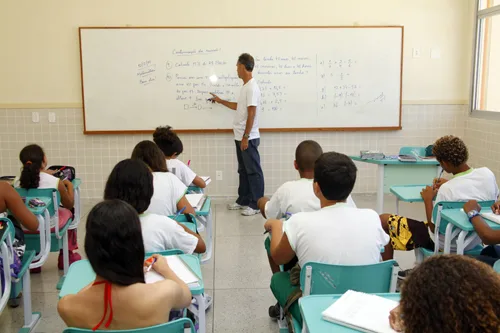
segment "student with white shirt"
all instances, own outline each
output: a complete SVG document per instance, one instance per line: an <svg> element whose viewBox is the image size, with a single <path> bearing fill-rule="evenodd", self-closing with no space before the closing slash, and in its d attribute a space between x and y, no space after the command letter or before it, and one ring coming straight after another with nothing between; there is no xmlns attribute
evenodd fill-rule
<svg viewBox="0 0 500 333"><path fill-rule="evenodd" d="M381 227L377 213L370 209L358 209L347 204L347 200L355 184L357 170L352 160L344 154L330 152L324 154L316 161L314 169L314 192L320 201L321 209L314 212L304 212L293 215L289 220L285 221L274 219L268 220L263 227L272 234L271 247L271 255L276 264L280 265L288 262L296 255L301 268L307 261L341 265L367 265L379 262L381 249L390 239ZM297 288L290 282L290 272L280 272L273 275L271 282L271 289L282 308L286 303L288 298ZM302 327L302 321L297 301L288 309ZM273 306L268 310L271 317L276 318L279 314L279 306Z"/></svg>
<svg viewBox="0 0 500 333"><path fill-rule="evenodd" d="M434 243L431 237L436 232L432 217L434 205L444 201L453 202L465 202L469 200L486 201L497 200L499 191L494 174L486 167L474 169L467 165L469 153L465 144L460 138L453 136L444 136L436 141L433 147L433 154L445 172L453 174L453 178L447 181L443 179L438 179L433 187L427 186L421 193L424 203L427 222L422 222L412 219L392 214L381 214L380 218L383 228L392 240L386 247L382 255L384 260L392 259L394 250L410 251L416 248L423 247L430 250L434 250ZM439 248L444 249L444 237L439 235ZM468 245L465 250L471 249L482 241L478 240ZM451 252L456 251L456 240L452 240ZM400 277L405 278L409 270L400 273Z"/></svg>
<svg viewBox="0 0 500 333"><path fill-rule="evenodd" d="M261 109L261 93L257 81L252 75L254 64L254 59L249 53L244 53L239 56L237 63L237 73L239 78L242 79L243 83L237 102L231 102L223 100L213 93L210 101L221 104L235 111L233 123L233 129L237 155L239 179L238 198L235 203L229 205L227 209L234 210L238 210L243 209L242 215L247 216L252 216L260 212L257 206L257 200L264 196L264 177L261 166L258 148L260 144L259 121L259 117Z"/></svg>
<svg viewBox="0 0 500 333"><path fill-rule="evenodd" d="M168 172L165 158L162 152L153 141L145 140L138 143L133 150L131 158L141 160L149 167L153 174L154 193L150 205L146 212L160 215L169 216L173 215L177 212L184 209L184 214L195 214L195 211L185 196L188 187L182 183L174 174Z"/></svg>
<svg viewBox="0 0 500 333"><path fill-rule="evenodd" d="M53 232L56 218L58 218L60 230L64 227L72 216L72 210L74 206L74 193L72 183L68 180L61 180L51 174L55 171L47 170L48 162L43 148L36 144L32 144L23 148L20 153L19 157L22 167L20 177L16 178L14 182L14 187L28 189L56 189L59 193L62 207L58 208L58 217L51 217L50 227ZM74 251L78 249L76 229L68 230L69 263L71 264L76 261L81 260L81 255ZM61 249L58 260L58 268L63 270L63 254ZM41 272L41 267L31 270L32 274ZM25 231L25 233L39 233L35 232Z"/></svg>
<svg viewBox="0 0 500 333"><path fill-rule="evenodd" d="M195 185L200 188L205 188L207 183L200 177L188 166L178 159L178 157L183 151L183 145L180 139L170 126L165 127L157 127L153 135L153 140L163 153L166 159L167 169L175 175L187 186Z"/></svg>
<svg viewBox="0 0 500 333"><path fill-rule="evenodd" d="M155 214L145 213L150 204L154 192L153 183L153 175L145 163L139 160L126 159L118 163L111 172L107 181L104 193L104 200L118 199L126 202L135 208L140 218L142 230L145 252L156 252L171 249L178 249L187 254L198 253L204 253L206 249L205 243L199 234L193 232L188 228L165 216Z"/></svg>

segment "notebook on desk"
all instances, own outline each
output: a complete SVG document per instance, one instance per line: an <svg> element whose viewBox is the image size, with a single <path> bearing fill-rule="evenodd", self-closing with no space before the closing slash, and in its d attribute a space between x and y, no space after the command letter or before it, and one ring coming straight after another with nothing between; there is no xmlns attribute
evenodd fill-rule
<svg viewBox="0 0 500 333"><path fill-rule="evenodd" d="M355 329L362 332L377 333L392 333L397 332L390 327L389 320L390 311L397 307L400 303L376 295L368 294L349 290L334 303L321 314L324 320Z"/></svg>
<svg viewBox="0 0 500 333"><path fill-rule="evenodd" d="M192 207L196 210L198 210L202 209L206 199L206 197L205 195L201 193L202 194L186 194L185 196L188 201Z"/></svg>
<svg viewBox="0 0 500 333"><path fill-rule="evenodd" d="M200 287L200 279L182 259L177 255L172 255L170 256L164 256L167 260L169 266L176 275L182 280L190 287ZM164 280L163 276L153 270L145 273L145 283L153 283Z"/></svg>
<svg viewBox="0 0 500 333"><path fill-rule="evenodd" d="M481 212L480 214L483 218L491 221L495 223L500 224L500 215L495 214L492 212Z"/></svg>

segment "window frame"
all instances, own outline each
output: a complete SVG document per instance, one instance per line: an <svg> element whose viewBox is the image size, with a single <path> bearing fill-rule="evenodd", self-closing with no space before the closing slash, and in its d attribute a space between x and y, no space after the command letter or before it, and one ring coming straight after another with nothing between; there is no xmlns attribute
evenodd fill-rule
<svg viewBox="0 0 500 333"><path fill-rule="evenodd" d="M500 111L493 111L480 108L481 94L483 93L482 86L485 72L483 66L484 57L483 42L483 29L484 19L489 17L500 16L500 5L496 5L491 7L480 10L479 7L481 0L475 0L474 19L474 29L472 67L471 87L470 106L470 115L476 117L492 119L498 119L500 116Z"/></svg>

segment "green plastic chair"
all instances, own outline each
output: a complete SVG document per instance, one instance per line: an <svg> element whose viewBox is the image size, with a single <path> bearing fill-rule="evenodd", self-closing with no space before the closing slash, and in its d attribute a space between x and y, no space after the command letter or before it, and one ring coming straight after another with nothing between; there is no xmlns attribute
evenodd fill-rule
<svg viewBox="0 0 500 333"><path fill-rule="evenodd" d="M97 332L116 333L195 333L194 325L190 319L186 318L182 318L167 323L145 328L125 330L97 330ZM95 332L88 329L68 328L63 331L63 333L90 333Z"/></svg>
<svg viewBox="0 0 500 333"><path fill-rule="evenodd" d="M55 224L54 231L50 230L50 252L59 252L62 248L63 252L64 275L61 278L56 287L59 291L69 268L68 232L67 232L72 223L72 218L69 219L62 229L59 229L58 211L60 202L60 193L55 189L28 189L16 188L16 190L21 196L28 197L52 197L52 205L47 206L47 209L51 218L55 217L56 221ZM25 234L26 249L33 250L38 253L41 253L41 245L40 234ZM30 268L40 267L41 265L33 263ZM46 224L50 227L50 222Z"/></svg>
<svg viewBox="0 0 500 333"><path fill-rule="evenodd" d="M399 155L411 155L417 157L425 157L426 155L426 147L415 147L408 146L404 147L401 147L399 153Z"/></svg>
<svg viewBox="0 0 500 333"><path fill-rule="evenodd" d="M342 294L349 290L354 290L367 293L395 293L398 273L400 269L398 263L394 260L387 261L369 265L334 265L315 262L308 262L302 267L300 277L300 286L304 296L323 294ZM279 321L280 332L287 332L286 323L281 318ZM301 332L302 329L294 317L293 323L295 332ZM284 317L282 308L280 318Z"/></svg>
<svg viewBox="0 0 500 333"><path fill-rule="evenodd" d="M500 260L497 260L494 265L493 268L496 272L500 273Z"/></svg>
<svg viewBox="0 0 500 333"><path fill-rule="evenodd" d="M0 314L5 306L4 300L10 298L9 303L12 305L16 305L19 303L14 303L19 299L12 299L19 294L23 290L23 297L24 325L19 331L19 333L28 333L33 331L35 327L41 319L41 313L37 312L32 312L31 284L29 267L35 256L35 252L32 250L25 251L21 263L21 267L16 279L10 276L10 265L12 261L13 250L12 243L15 234L12 222L7 218L2 217L0 220L7 222L8 226L7 232L4 234L0 243L1 249L1 255L4 265L4 273L6 273L6 280L5 289L2 295L0 303Z"/></svg>
<svg viewBox="0 0 500 333"><path fill-rule="evenodd" d="M439 248L439 238L438 234L445 238L446 233L452 240L458 235L459 231L458 229L451 233L452 225L447 222L448 221L441 220L441 211L444 209L455 209L462 208L465 202L439 202L434 205L433 212L433 219L435 226L435 230L439 231L434 233L436 238L433 239L435 247L434 246L434 251L430 251L424 248L418 248L415 253L417 257L417 263L422 262L424 258L442 253ZM465 255L479 255L483 247L480 245L478 245L472 249L464 252ZM494 203L494 201L482 201L477 203L482 207L491 207Z"/></svg>

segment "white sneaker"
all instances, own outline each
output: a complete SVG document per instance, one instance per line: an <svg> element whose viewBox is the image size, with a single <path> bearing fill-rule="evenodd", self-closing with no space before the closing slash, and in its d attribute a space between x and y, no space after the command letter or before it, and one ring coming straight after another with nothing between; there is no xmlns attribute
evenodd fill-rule
<svg viewBox="0 0 500 333"><path fill-rule="evenodd" d="M252 216L260 213L260 210L256 210L249 207L248 207L242 211L241 214L241 215L246 216Z"/></svg>
<svg viewBox="0 0 500 333"><path fill-rule="evenodd" d="M236 203L228 204L228 207L227 205L228 210L236 210L247 209L248 207L249 206L244 206L240 205L235 202Z"/></svg>

